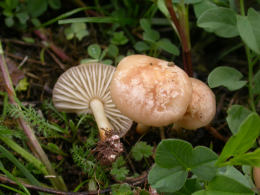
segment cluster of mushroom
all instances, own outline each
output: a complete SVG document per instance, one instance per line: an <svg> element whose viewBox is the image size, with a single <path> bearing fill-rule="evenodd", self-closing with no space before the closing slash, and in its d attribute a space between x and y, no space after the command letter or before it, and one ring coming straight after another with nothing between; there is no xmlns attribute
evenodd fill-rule
<svg viewBox="0 0 260 195"><path fill-rule="evenodd" d="M197 79L191 78L180 68L173 63L143 55L131 55L121 60L116 69L115 67L98 63L85 64L73 67L68 70L60 76L54 87L53 94L53 103L58 110L68 112L73 112L79 114L85 114L89 113L93 114L98 126L101 140L105 141L113 135L117 135L121 137L129 130L132 124L132 120L145 125L159 127L174 123L176 125L188 129L196 129L206 125L213 119L216 111L216 104L214 95L207 85Z"/></svg>
<svg viewBox="0 0 260 195"><path fill-rule="evenodd" d="M143 55L133 55L124 58L118 65L113 77L110 88L112 99L116 106L124 115L137 122L145 125L158 127L168 125L173 123L178 126L187 129L197 129L210 123L214 116L216 111L216 105L215 96L211 90L206 84L199 80L194 78L189 78L187 74L180 68L173 63Z"/></svg>

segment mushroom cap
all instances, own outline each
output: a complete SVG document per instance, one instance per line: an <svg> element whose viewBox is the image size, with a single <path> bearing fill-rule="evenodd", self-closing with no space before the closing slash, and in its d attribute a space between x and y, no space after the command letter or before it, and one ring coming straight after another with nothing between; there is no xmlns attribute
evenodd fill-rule
<svg viewBox="0 0 260 195"><path fill-rule="evenodd" d="M186 73L180 68L175 65L171 62L164 61L156 58L143 55L131 55L121 60L113 77L110 88L111 90L111 96L118 109L126 116L135 121L142 124L152 126L164 126L172 123L180 119L185 113L191 98L192 89L190 80Z"/></svg>
<svg viewBox="0 0 260 195"><path fill-rule="evenodd" d="M192 83L192 98L190 103L185 114L184 114L183 118L175 123L176 125L184 128L187 129L193 130L208 125L214 117L216 112L216 103L215 96L211 89L203 82L199 80L194 78L190 78L190 79Z"/></svg>
<svg viewBox="0 0 260 195"><path fill-rule="evenodd" d="M103 104L105 113L115 132L117 134L121 137L131 128L132 122L129 118L121 114L112 101L110 94L109 86L111 82L112 77L115 71L115 67L99 63L89 63L73 67L69 69L60 76L54 87L53 92L53 102L57 110L71 113L82 114L92 114L90 107L90 101L95 98L100 100Z"/></svg>

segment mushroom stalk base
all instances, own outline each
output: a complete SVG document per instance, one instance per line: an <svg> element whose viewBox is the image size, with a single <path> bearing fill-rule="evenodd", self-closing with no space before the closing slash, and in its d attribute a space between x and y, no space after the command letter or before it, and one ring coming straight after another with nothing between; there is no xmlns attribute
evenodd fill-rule
<svg viewBox="0 0 260 195"><path fill-rule="evenodd" d="M103 103L98 99L92 99L90 103L90 107L93 113L97 124L99 129L100 136L102 141L105 141L106 139L106 133L110 133L112 130L113 129L111 124L109 122L105 114Z"/></svg>

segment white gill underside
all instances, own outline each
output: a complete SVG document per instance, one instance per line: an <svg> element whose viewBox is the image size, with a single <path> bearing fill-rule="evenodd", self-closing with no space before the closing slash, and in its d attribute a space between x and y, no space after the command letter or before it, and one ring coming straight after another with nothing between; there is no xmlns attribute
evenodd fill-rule
<svg viewBox="0 0 260 195"><path fill-rule="evenodd" d="M72 112L76 112L77 114L81 114L92 113L89 104L90 101L95 98L99 99L104 104L104 108L106 115L114 130L118 132L119 136L123 136L130 127L131 125L131 121L128 117L123 116L112 101L110 94L110 89L109 89L112 77L115 71L115 67L107 65L96 63L89 64L85 64L71 68L62 75L58 80L54 88L53 93L53 101L56 108L61 111Z"/></svg>

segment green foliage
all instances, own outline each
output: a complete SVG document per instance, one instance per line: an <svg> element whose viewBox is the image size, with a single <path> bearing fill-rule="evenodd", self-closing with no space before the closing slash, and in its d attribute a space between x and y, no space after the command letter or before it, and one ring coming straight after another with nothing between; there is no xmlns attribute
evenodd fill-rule
<svg viewBox="0 0 260 195"><path fill-rule="evenodd" d="M138 142L133 146L131 150L131 154L134 160L139 161L140 161L145 158L149 158L152 154L153 147L147 144L146 142L141 141L139 142Z"/></svg>
<svg viewBox="0 0 260 195"><path fill-rule="evenodd" d="M64 32L67 39L68 40L72 40L70 39L76 38L80 41L85 37L89 35L89 30L88 32L87 27L85 23L74 23L69 26L70 27L65 28Z"/></svg>
<svg viewBox="0 0 260 195"><path fill-rule="evenodd" d="M248 15L247 16L243 16L237 15L237 28L240 35L242 39L247 45L250 49L252 49L255 53L260 54L260 40L259 35L260 37L260 30L259 32L260 26L259 22L260 18L260 14L252 8L251 7L248 11Z"/></svg>
<svg viewBox="0 0 260 195"><path fill-rule="evenodd" d="M140 22L141 27L143 30L144 31L142 35L143 35L143 41L139 41L135 43L134 48L139 52L143 52L150 51L150 53L154 56L158 55L159 50L163 50L171 54L178 56L179 54L179 50L169 39L165 38L160 39L160 35L159 32L151 28L151 21L147 19L141 19Z"/></svg>
<svg viewBox="0 0 260 195"><path fill-rule="evenodd" d="M208 83L211 88L220 87L218 86L223 86L227 88L231 91L237 90L243 87L247 82L248 81L241 80L243 76L239 71L234 68L225 66L220 66L216 68L209 74L208 79Z"/></svg>
<svg viewBox="0 0 260 195"><path fill-rule="evenodd" d="M171 139L161 141L157 148L155 160L155 165L149 173L148 180L151 186L155 188L161 192L174 192L181 189L185 183L188 175L188 171L190 171L200 178L204 180L209 181L216 175L217 170L214 165L217 159L217 155L213 151L208 148L201 146L196 147L193 149L190 143L182 140Z"/></svg>
<svg viewBox="0 0 260 195"><path fill-rule="evenodd" d="M238 36L238 31L236 25L236 13L232 10L228 8L218 7L214 8L212 8L202 13L199 17L197 21L197 25L202 28L209 32L213 32L217 34L217 35L221 37L228 38Z"/></svg>
<svg viewBox="0 0 260 195"><path fill-rule="evenodd" d="M88 54L91 58L89 58L81 60L81 63L96 62L98 62L110 65L115 61L115 65L119 60L119 50L117 46L113 44L111 44L106 48L102 51L100 45L95 43L88 46L87 50ZM109 57L105 59L104 59L105 57Z"/></svg>
<svg viewBox="0 0 260 195"><path fill-rule="evenodd" d="M21 117L28 123L34 127L36 127L37 130L45 136L54 136L58 134L59 133L65 133L65 130L59 127L60 126L53 125L49 123L30 105L27 107L21 105L22 110L13 105L9 105L8 108L8 112L11 117L16 118Z"/></svg>
<svg viewBox="0 0 260 195"><path fill-rule="evenodd" d="M0 3L0 7L2 12L5 17L5 25L8 27L12 27L20 29L26 29L28 21L34 22L40 16L45 12L47 11L48 6L53 9L58 9L62 6L60 0L27 0L23 1L13 0L5 0L1 2Z"/></svg>
<svg viewBox="0 0 260 195"><path fill-rule="evenodd" d="M260 150L258 149L253 152L250 152L246 153L247 151L253 147L257 138L260 134L260 117L255 113L250 113L240 126L238 132L230 138L226 144L225 145L221 153L217 162L217 164L221 166L226 165L245 165L260 166L260 162L259 155Z"/></svg>
<svg viewBox="0 0 260 195"><path fill-rule="evenodd" d="M123 31L119 31L121 32L115 32L114 31L113 36L110 41L112 43L110 44L119 45L124 45L128 42L128 38L125 36Z"/></svg>
<svg viewBox="0 0 260 195"><path fill-rule="evenodd" d="M233 105L228 109L227 113L228 115L226 119L228 124L229 128L233 134L234 136L239 130L239 128L241 124L247 117L251 112L251 111L244 107L240 105Z"/></svg>
<svg viewBox="0 0 260 195"><path fill-rule="evenodd" d="M122 156L120 156L114 163L113 161L111 172L110 170L110 174L114 176L117 180L121 181L125 180L126 176L129 172L129 171L125 166L126 163Z"/></svg>
<svg viewBox="0 0 260 195"><path fill-rule="evenodd" d="M112 190L112 195L131 195L135 194L131 191L131 188L128 184L124 183L122 184L115 184L111 186Z"/></svg>

